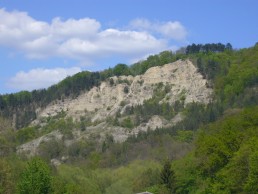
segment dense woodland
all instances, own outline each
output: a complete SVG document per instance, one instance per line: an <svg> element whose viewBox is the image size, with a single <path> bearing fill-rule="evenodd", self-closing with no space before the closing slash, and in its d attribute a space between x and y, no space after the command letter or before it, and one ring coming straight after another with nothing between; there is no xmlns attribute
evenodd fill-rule
<svg viewBox="0 0 258 194"><path fill-rule="evenodd" d="M37 90L30 92L22 92L0 96L0 156L0 193L87 193L128 194L146 191L159 194L174 193L258 193L258 76L258 44L250 48L234 50L229 43L225 45L219 44L192 44L177 52L165 51L130 66L119 64L112 68L99 72L81 72L47 89ZM97 145L95 137L75 142L67 150L62 141L54 140L40 145L39 157L29 159L16 153L16 146L59 128L68 139L72 134L70 129L77 128L85 131L90 122L83 118L79 121L74 121L63 113L47 120L47 124L39 131L36 126L32 127L27 125L36 117L35 111L38 106L43 107L55 100L61 100L67 97L74 98L84 91L98 85L102 81L114 75L136 75L143 74L148 68L187 58L188 58L197 66L200 73L209 80L208 86L214 89L213 101L206 105L192 103L184 107L181 100L173 105L158 103L169 88L161 85L155 93L154 97L146 101L140 106L133 107L126 113L129 119L119 122L119 116L109 121L115 125L120 125L129 129L148 119L153 115L160 115L170 120L178 111L184 114L184 120L172 127L145 132L131 137L124 143L115 143L112 136L107 136L102 145ZM70 156L61 166L52 166L50 160L54 158L58 158L64 155ZM16 125L12 125L14 118Z"/></svg>

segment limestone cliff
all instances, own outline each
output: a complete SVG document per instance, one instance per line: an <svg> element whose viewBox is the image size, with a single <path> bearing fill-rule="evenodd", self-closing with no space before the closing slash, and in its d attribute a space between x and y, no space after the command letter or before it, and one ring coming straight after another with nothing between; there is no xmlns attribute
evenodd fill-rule
<svg viewBox="0 0 258 194"><path fill-rule="evenodd" d="M172 104L179 100L184 101L184 105L193 102L198 102L206 104L211 100L212 89L207 87L207 82L198 71L191 61L187 60L178 60L176 62L148 69L145 74L134 77L132 76L127 76L113 77L101 83L100 86L92 88L90 91L83 93L74 99L65 99L53 102L45 108L37 111L37 119L31 124L40 124L43 118L54 116L63 111L67 113L67 117L71 117L75 120L79 120L81 116L86 116L93 122L98 123L93 126L88 126L86 131L80 131L72 128L74 136L73 142L82 138L86 138L93 134L97 133L102 138L107 134L112 134L116 142L117 141L125 141L128 136L133 134L137 135L139 131L145 131L148 129L154 130L161 127L170 126L182 119L180 114L176 115L170 122L159 116L154 116L146 123L142 123L129 131L123 127L113 126L106 122L107 118L112 117L117 114L123 115L127 108L142 104L144 101L153 97L155 89L161 85L166 85L169 89L164 97L160 102L168 102ZM18 148L18 152L30 152L31 154L35 154L38 145L43 141L48 141L50 135L51 137L56 135L58 139L61 139L61 133L52 132L51 134L41 137L33 141L23 145ZM69 144L70 140L65 143Z"/></svg>
<svg viewBox="0 0 258 194"><path fill-rule="evenodd" d="M62 111L67 111L68 115L78 119L82 115L86 112L92 114L92 121L101 120L105 120L107 116L111 116L119 111L123 111L126 106L133 106L137 104L142 104L144 100L148 99L152 97L155 84L163 83L171 86L171 90L167 93L166 98L171 104L184 95L185 99L185 104L192 102L197 102L208 103L209 101L212 90L206 87L207 82L197 70L197 68L188 60L184 61L180 60L179 61L159 67L155 67L148 69L146 73L142 75L134 77L130 76L111 77L115 84L110 84L109 80L102 82L100 86L92 88L91 90L82 94L75 99L66 99L62 101L54 102L43 110L39 110L38 118L43 117L53 116ZM127 87L128 92L125 92L125 87ZM124 105L120 106L122 101Z"/></svg>

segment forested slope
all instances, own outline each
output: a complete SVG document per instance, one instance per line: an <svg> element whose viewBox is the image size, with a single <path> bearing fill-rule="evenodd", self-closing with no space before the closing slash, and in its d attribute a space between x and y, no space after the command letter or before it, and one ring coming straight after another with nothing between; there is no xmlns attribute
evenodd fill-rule
<svg viewBox="0 0 258 194"><path fill-rule="evenodd" d="M34 181L43 183L38 188L44 187L47 193L135 193L147 190L151 192L163 194L170 193L257 193L258 178L257 174L258 116L258 44L250 48L234 50L228 45L222 46L218 44L196 45L187 46L185 54L166 52L151 56L146 60L130 66L119 64L112 69L97 73L83 72L71 77L48 89L1 96L0 100L1 114L6 118L1 118L1 132L0 139L1 145L0 174L2 178L0 182L0 193L25 193L34 189L32 184L26 184L28 176L37 177L43 168L43 177ZM150 67L162 65L178 59L189 59L197 66L200 73L209 80L208 87L215 89L211 102L206 105L198 103L191 103L184 107L177 104L163 111L162 106L158 114L164 117L169 116L168 111L177 109L184 115L184 119L173 126L140 133L136 136L132 136L122 143L115 142L112 136L107 136L100 145L96 140L96 135L72 144L68 149L64 149L63 141L52 141L41 145L40 159L30 159L28 164L26 157L16 154L16 147L21 144L56 128L62 128L68 139L71 134L71 128L75 127L85 129L86 121L76 122L66 117L65 113L50 118L40 132L34 127L28 127L15 131L11 129L11 123L9 119L13 113L20 110L22 112L31 106L32 113L38 105L45 106L52 100L79 95L83 90L87 90L113 75L138 75L144 73ZM146 118L159 105L156 100L160 97L157 95L142 105L128 112L129 118L136 114ZM111 122L119 122L125 125L130 129L131 121L113 120L109 118ZM42 101L35 98L40 92L44 92L39 96L49 100ZM61 165L49 160L60 157ZM16 127L27 125L32 117L28 119ZM84 84L88 79L87 86L79 86ZM17 104L12 104L14 98Z"/></svg>
<svg viewBox="0 0 258 194"><path fill-rule="evenodd" d="M165 51L161 53L156 55L150 56L145 60L135 64L128 66L124 64L117 64L114 68L110 68L106 70L98 72L87 72L87 71L78 73L72 77L68 77L59 83L50 87L46 89L34 90L31 92L26 91L22 91L17 93L4 95L0 95L0 114L5 117L13 120L13 125L18 129L27 125L36 118L36 109L39 107L43 108L53 101L62 99L70 97L75 98L80 94L84 92L89 90L95 86L97 86L103 81L110 77L114 76L129 75L139 75L144 73L151 67L163 65L168 63L173 62L181 58L180 55L173 54L171 51Z"/></svg>

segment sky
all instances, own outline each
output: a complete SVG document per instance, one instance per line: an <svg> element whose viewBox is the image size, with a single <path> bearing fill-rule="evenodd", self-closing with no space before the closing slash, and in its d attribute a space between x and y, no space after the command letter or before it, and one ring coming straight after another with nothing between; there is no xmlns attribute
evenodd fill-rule
<svg viewBox="0 0 258 194"><path fill-rule="evenodd" d="M66 77L84 70L93 71L99 71L114 66L119 63L132 64L149 56L165 50L175 50L193 43L199 44L212 43L231 43L234 48L239 49L253 46L258 40L258 0L252 0L124 0L75 0L71 1L57 0L32 1L18 0L0 0L0 94L6 94L20 91L46 88L60 81Z"/></svg>

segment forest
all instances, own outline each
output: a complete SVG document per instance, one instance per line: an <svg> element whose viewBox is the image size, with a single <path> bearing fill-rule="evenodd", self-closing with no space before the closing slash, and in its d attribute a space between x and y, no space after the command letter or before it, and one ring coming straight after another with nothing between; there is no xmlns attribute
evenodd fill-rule
<svg viewBox="0 0 258 194"><path fill-rule="evenodd" d="M118 64L114 67L100 72L81 72L60 82L46 89L29 92L25 91L13 94L0 95L0 193L33 193L38 194L56 193L123 194L137 193L147 191L157 194L163 194L176 193L180 194L203 193L258 193L258 65L258 42L253 47L235 50L230 43L218 44L193 44L186 47L184 52L178 52L164 51L156 55L151 55L147 59L128 66L124 64ZM37 126L28 125L36 116L36 107L46 107L50 102L67 98L74 98L112 76L129 75L140 75L147 71L150 67L159 66L179 60L190 59L196 66L204 78L208 79L208 86L214 90L213 99L209 104L191 103L184 107L181 101L176 102L173 106L166 103L160 104L159 99L170 89L163 85L161 90L157 90L153 98L147 100L141 105L133 107L126 113L129 119L119 122L119 117L110 120L113 124L127 127L129 129L154 115L159 115L169 119L181 111L185 118L175 125L168 128L159 128L153 131L141 132L136 136L132 136L122 143L115 142L112 136L106 136L105 140L100 146L94 137L75 142L67 150L62 140L53 140L40 145L40 151L37 157L28 158L24 155L20 155L16 153L17 146L48 133L58 128L67 138L71 137L71 128L79 128L83 131L88 129L89 121L83 117L79 122L66 117L64 112L46 121L46 125L37 131ZM58 158L64 155L70 156L64 159L62 165L53 165L52 158Z"/></svg>

